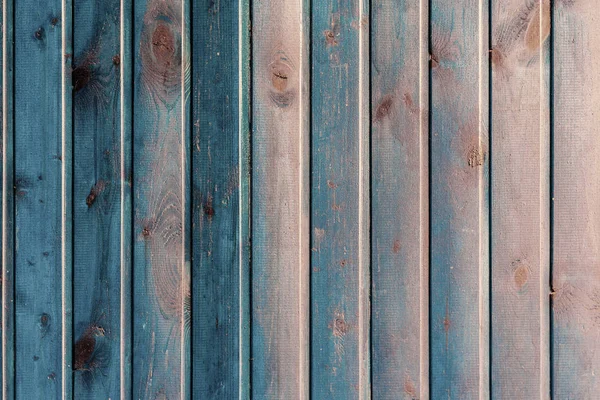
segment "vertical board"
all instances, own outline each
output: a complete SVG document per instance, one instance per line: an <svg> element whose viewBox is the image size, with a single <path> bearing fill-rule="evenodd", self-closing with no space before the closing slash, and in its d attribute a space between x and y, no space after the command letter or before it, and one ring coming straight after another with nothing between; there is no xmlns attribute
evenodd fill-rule
<svg viewBox="0 0 600 400"><path fill-rule="evenodd" d="M129 278L122 281L123 274L130 275L131 218L130 211L130 133L124 129L124 114L130 113L130 104L124 101L121 89L121 62L131 67L130 54L121 52L121 16L123 11L119 0L102 1L86 0L75 3L73 84L74 96L74 234L77 239L74 243L74 348L75 394L77 398L95 399L118 398L129 380L122 381L121 367L126 361L121 358L122 344L128 343L129 327L130 285ZM131 84L129 73L128 92ZM127 336L122 336L122 328Z"/></svg>
<svg viewBox="0 0 600 400"><path fill-rule="evenodd" d="M298 0L282 3L266 0L256 0L253 5L253 109L253 193L252 304L253 308L252 351L253 356L252 381L253 396L257 398L284 398L307 399L309 395L309 241L309 112L309 24L308 1Z"/></svg>
<svg viewBox="0 0 600 400"><path fill-rule="evenodd" d="M600 38L598 12L600 2L596 0L588 2L556 1L553 7L554 66L553 75L553 242L552 267L552 339L553 373L552 392L555 399L596 399L600 390L600 285L600 270L597 265L600 254L600 182L598 173L600 156L600 116L598 112L599 68L595 55L600 51Z"/></svg>
<svg viewBox="0 0 600 400"><path fill-rule="evenodd" d="M1 208L0 212L1 228L0 246L2 246L0 268L1 307L0 312L1 321L0 328L1 341L0 368L0 377L3 399L13 399L15 395L15 360L14 347L15 343L14 294L14 200L13 180L14 168L14 110L13 106L14 86L13 78L14 48L13 24L14 20L14 7L12 1L3 0L1 14L2 27L1 31L2 39L2 47L0 51L0 60L2 67L2 73L0 86L2 90L2 107L0 115L2 130L0 153L1 159Z"/></svg>
<svg viewBox="0 0 600 400"><path fill-rule="evenodd" d="M488 271L488 171L489 163L487 126L488 120L488 0L461 0L452 2L433 0L431 4L431 182L431 327L431 398L457 398L464 399L487 398L489 394L488 336L489 332Z"/></svg>
<svg viewBox="0 0 600 400"><path fill-rule="evenodd" d="M15 88L15 193L16 255L15 264L16 286L16 398L70 398L72 386L71 353L72 314L71 307L72 251L71 219L72 168L71 95L71 2L66 0L60 1L52 0L41 5L34 1L22 1L15 4L15 82L19 83Z"/></svg>
<svg viewBox="0 0 600 400"><path fill-rule="evenodd" d="M428 373L429 367L428 336L428 248L429 244L428 151L428 1L402 1L397 4L379 0L372 3L371 30L372 43L371 58L372 116L372 310L372 373L373 397L378 398L428 399L429 391Z"/></svg>
<svg viewBox="0 0 600 400"><path fill-rule="evenodd" d="M135 318L133 329L133 398L187 398L189 389L189 328L191 317L189 277L190 253L189 210L190 166L188 153L190 149L188 111L189 81L188 0L150 0L135 2L134 19L134 57L135 61L134 94L134 216L134 273L133 306Z"/></svg>
<svg viewBox="0 0 600 400"><path fill-rule="evenodd" d="M369 293L370 284L369 245L369 66L369 31L368 2L361 0L344 1L314 0L312 4L312 43L311 108L312 112L311 187L311 251L311 395L316 398L368 398L370 394L370 316Z"/></svg>
<svg viewBox="0 0 600 400"><path fill-rule="evenodd" d="M549 190L549 58L548 36L550 31L550 1L492 0L492 46L490 55L492 64L491 147L493 151L491 189L492 198L491 217L491 298L492 328L491 339L492 398L507 398L547 399L549 395Z"/></svg>
<svg viewBox="0 0 600 400"><path fill-rule="evenodd" d="M249 291L248 279L249 257L249 217L248 213L249 167L249 106L249 3L244 0L226 3L210 0L193 1L193 33L192 40L194 44L192 82L193 141L192 145L193 167L193 328L193 397L197 399L244 399L249 397Z"/></svg>

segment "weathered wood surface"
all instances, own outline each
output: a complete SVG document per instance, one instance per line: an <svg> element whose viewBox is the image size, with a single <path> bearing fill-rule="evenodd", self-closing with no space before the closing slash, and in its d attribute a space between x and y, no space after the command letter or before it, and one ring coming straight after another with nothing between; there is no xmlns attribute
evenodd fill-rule
<svg viewBox="0 0 600 400"><path fill-rule="evenodd" d="M371 27L372 47L371 59L372 111L372 244L372 372L373 398L427 399L429 391L428 377L429 369L428 334L428 279L429 213L428 200L428 91L429 78L428 29L428 1L403 1L399 3L377 1L372 3Z"/></svg>
<svg viewBox="0 0 600 400"><path fill-rule="evenodd" d="M15 15L14 80L20 84L15 86L14 97L15 139L14 143L15 169L14 195L15 199L15 282L16 332L15 393L18 398L71 398L72 314L71 310L72 260L71 204L72 184L71 79L71 2L52 0L41 5L33 1L15 2Z"/></svg>
<svg viewBox="0 0 600 400"><path fill-rule="evenodd" d="M0 245L2 245L0 267L0 288L1 292L0 325L1 342L0 361L0 376L2 395L2 399L12 399L15 395L15 370L14 365L15 359L14 348L15 340L14 263L15 252L14 241L14 100L13 62L14 54L14 18L14 6L12 1L3 0L1 14L1 34L2 46L0 52L0 62L2 66L0 86L2 90L2 106L0 116L2 131L0 153L1 161L0 165L1 171L1 203L0 214L1 226Z"/></svg>
<svg viewBox="0 0 600 400"><path fill-rule="evenodd" d="M248 201L249 187L249 3L245 1L224 3L209 1L193 1L193 37L194 49L192 61L193 163L193 284L192 299L193 311L193 397L200 399L246 399L249 395L250 348L249 343L249 205Z"/></svg>
<svg viewBox="0 0 600 400"><path fill-rule="evenodd" d="M549 399L549 299L550 179L549 63L550 1L535 2L518 0L492 0L492 43L490 59L492 69L491 128L492 169L491 180L492 205L491 210L491 344L492 398L511 399Z"/></svg>
<svg viewBox="0 0 600 400"><path fill-rule="evenodd" d="M600 50L600 38L598 14L600 2L555 1L553 7L553 148L552 309L552 393L555 399L594 399L600 391L600 271L598 264L600 257L600 182L598 178L600 154L600 114L598 110L598 97L600 69L595 56Z"/></svg>
<svg viewBox="0 0 600 400"><path fill-rule="evenodd" d="M431 142L431 201L431 296L430 313L431 329L431 398L473 399L489 397L489 378L488 227L488 170L489 166L488 123L488 1L461 0L452 2L433 0L431 4Z"/></svg>
<svg viewBox="0 0 600 400"><path fill-rule="evenodd" d="M252 232L253 288L252 351L253 357L252 380L252 393L254 398L272 398L307 399L309 395L309 228L309 138L310 127L309 90L309 24L308 1L300 0L285 2L258 0L253 3L253 68L253 185Z"/></svg>
<svg viewBox="0 0 600 400"><path fill-rule="evenodd" d="M369 205L369 45L369 17L368 3L362 0L343 2L321 0L312 2L312 71L311 104L312 114L311 251L311 395L316 398L367 398L370 393L370 319L369 290L370 286Z"/></svg>
<svg viewBox="0 0 600 400"><path fill-rule="evenodd" d="M123 120L131 111L122 89L121 66L131 69L131 52L122 52L121 45L122 21L119 1L86 0L75 2L73 79L74 147L74 234L77 239L74 243L74 363L75 379L74 394L76 398L96 399L119 398L122 393L129 393L129 375L120 370L128 361L120 358L129 353L130 289L131 210L130 203L131 173L130 120ZM125 76L130 84L122 88L130 93L131 74Z"/></svg>
<svg viewBox="0 0 600 400"><path fill-rule="evenodd" d="M531 0L382 1L164 0L52 0L45 2L2 1L1 266L2 398L7 399L250 398L595 399L600 388L598 237L600 197L597 98L598 2Z"/></svg>
<svg viewBox="0 0 600 400"><path fill-rule="evenodd" d="M134 8L134 131L133 154L134 160L133 189L134 250L133 299L133 398L186 398L189 393L189 342L191 317L190 282L189 270L190 262L190 155L188 100L190 94L189 81L189 28L187 0L151 0L135 2Z"/></svg>

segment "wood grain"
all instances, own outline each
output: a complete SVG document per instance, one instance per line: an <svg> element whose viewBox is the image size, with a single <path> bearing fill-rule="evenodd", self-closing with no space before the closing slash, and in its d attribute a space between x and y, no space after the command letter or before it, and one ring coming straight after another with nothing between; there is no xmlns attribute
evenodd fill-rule
<svg viewBox="0 0 600 400"><path fill-rule="evenodd" d="M15 82L19 83L15 88L15 222L17 254L15 259L16 291L16 396L26 398L70 398L72 385L71 354L72 345L71 324L72 234L71 230L72 156L71 105L71 2L48 1L42 6L32 1L22 1L15 5Z"/></svg>
<svg viewBox="0 0 600 400"><path fill-rule="evenodd" d="M130 195L131 156L130 133L123 130L124 114L130 113L129 103L124 103L121 81L121 62L131 67L131 55L125 56L121 51L121 3L116 0L106 1L89 0L77 2L75 6L73 83L74 89L74 234L77 239L74 244L74 358L75 382L74 393L77 398L95 399L118 398L129 378L122 376L121 366L127 361L121 359L124 347L129 341L128 321L131 291L129 277L122 281L123 274L130 275L131 220ZM127 90L132 86L129 79Z"/></svg>
<svg viewBox="0 0 600 400"><path fill-rule="evenodd" d="M209 0L193 2L194 27L192 41L194 45L192 78L193 88L192 104L193 120L193 261L193 397L201 399L245 399L249 397L250 384L249 379L249 272L249 153L249 3L245 1L227 3Z"/></svg>
<svg viewBox="0 0 600 400"><path fill-rule="evenodd" d="M282 398L309 399L309 170L310 166L309 149L309 25L308 1L298 0L284 3L267 0L260 0L253 3L253 143L253 236L253 283L252 290L253 310L252 351L253 357L252 382L253 396L257 398Z"/></svg>
<svg viewBox="0 0 600 400"><path fill-rule="evenodd" d="M0 151L2 160L0 164L2 204L0 214L2 229L0 243L2 249L0 281L2 305L0 312L1 319L0 332L2 338L0 360L1 364L0 377L3 399L13 399L15 395L15 359L14 348L15 342L14 263L15 251L14 226L14 100L13 64L14 60L14 36L13 32L14 24L14 6L12 1L2 0L2 47L0 51L0 56L2 68L1 87L2 91L2 107L0 117L2 128L2 134Z"/></svg>
<svg viewBox="0 0 600 400"><path fill-rule="evenodd" d="M553 200L552 306L553 340L552 347L553 365L552 395L558 399L594 399L600 390L600 272L598 267L600 231L600 181L598 177L600 154L600 115L597 111L600 69L594 56L600 51L600 35L598 31L598 1L555 1L553 7L554 59L553 80Z"/></svg>
<svg viewBox="0 0 600 400"><path fill-rule="evenodd" d="M492 276L491 312L492 316L492 398L507 398L549 399L549 290L549 177L550 136L549 127L549 46L550 6L548 1L538 2L516 0L512 1L492 1L492 45L491 52L492 74L492 177L491 182L492 204L491 266Z"/></svg>
<svg viewBox="0 0 600 400"><path fill-rule="evenodd" d="M450 2L435 0L431 3L431 247L431 328L431 399L448 398L472 399L489 397L489 319L488 193L489 144L488 139L488 2L465 0Z"/></svg>
<svg viewBox="0 0 600 400"><path fill-rule="evenodd" d="M189 58L188 3L184 1L149 0L135 3L134 17L135 69L134 110L134 231L134 286L133 391L133 398L185 398L189 396L189 327L191 318L189 276L190 255L189 208L189 152L190 148L188 107L189 85Z"/></svg>
<svg viewBox="0 0 600 400"><path fill-rule="evenodd" d="M427 399L429 394L428 303L429 202L428 187L428 97L429 90L428 51L428 2L403 1L393 4L386 1L372 2L372 26L371 79L372 95L372 245L372 372L373 398Z"/></svg>
<svg viewBox="0 0 600 400"><path fill-rule="evenodd" d="M368 398L370 394L370 316L369 293L370 284L369 207L369 45L368 3L361 0L344 2L320 0L312 2L312 82L311 89L312 129L311 236L311 395L316 398Z"/></svg>

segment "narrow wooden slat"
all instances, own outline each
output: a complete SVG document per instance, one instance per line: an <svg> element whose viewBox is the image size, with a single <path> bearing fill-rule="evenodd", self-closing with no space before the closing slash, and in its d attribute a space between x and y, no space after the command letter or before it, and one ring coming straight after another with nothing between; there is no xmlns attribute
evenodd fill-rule
<svg viewBox="0 0 600 400"><path fill-rule="evenodd" d="M368 2L360 0L344 2L319 0L312 3L312 69L311 102L312 115L311 250L311 395L315 398L368 398L370 394L370 368L369 251L369 69L368 58L369 17Z"/></svg>
<svg viewBox="0 0 600 400"><path fill-rule="evenodd" d="M134 283L133 394L133 398L187 398L189 394L189 327L191 320L189 267L190 263L189 194L190 183L188 98L189 94L189 5L187 0L164 1L160 0L135 2L134 23L135 86L134 91L134 210Z"/></svg>
<svg viewBox="0 0 600 400"><path fill-rule="evenodd" d="M492 343L492 398L508 398L549 399L549 299L548 295L549 263L549 90L548 81L549 59L550 1L492 0L492 48L490 53L492 65L492 177L491 182L492 204L491 268L492 274Z"/></svg>
<svg viewBox="0 0 600 400"><path fill-rule="evenodd" d="M600 1L595 0L586 2L568 1L553 1L553 65L553 238L552 277L552 351L552 396L557 399L594 399L600 391L600 270L597 263L600 258L600 181L599 177L600 143L600 114L598 110L598 96L600 67L595 56L600 50L600 37L598 13Z"/></svg>
<svg viewBox="0 0 600 400"><path fill-rule="evenodd" d="M192 108L193 116L193 255L193 397L199 399L246 399L249 393L248 268L249 243L248 190L249 181L248 148L249 133L248 114L249 35L248 30L249 5L247 1L224 3L204 1L194 1L192 13L194 20L192 42L194 43L192 80L193 84Z"/></svg>
<svg viewBox="0 0 600 400"><path fill-rule="evenodd" d="M15 395L14 381L15 377L15 360L14 347L15 343L14 296L14 192L13 188L14 160L14 118L13 97L14 91L13 74L14 52L13 17L14 7L12 1L2 0L2 48L0 54L2 69L2 110L0 117L2 124L1 155L1 184L2 202L0 214L2 229L0 244L2 246L0 282L2 293L1 322L0 331L2 339L0 378L2 386L2 398L7 400L14 399Z"/></svg>
<svg viewBox="0 0 600 400"><path fill-rule="evenodd" d="M427 399L429 392L428 374L429 366L428 339L428 249L429 245L428 178L428 1L402 1L398 3L375 1L372 5L372 51L371 56L372 114L372 280L372 372L373 398Z"/></svg>
<svg viewBox="0 0 600 400"><path fill-rule="evenodd" d="M121 392L121 347L122 335L121 290L126 289L125 295L131 291L121 283L122 273L130 269L127 259L131 236L121 229L131 223L130 208L122 209L122 194L128 192L130 186L126 176L131 173L128 165L124 165L131 155L123 152L123 141L130 140L122 130L123 110L129 114L129 104L123 104L121 89L121 63L129 60L122 60L120 48L121 20L121 5L119 0L104 1L86 0L75 3L73 84L74 88L74 234L76 239L74 245L74 332L76 341L74 346L75 394L77 398L95 399L118 398Z"/></svg>
<svg viewBox="0 0 600 400"><path fill-rule="evenodd" d="M298 0L284 3L267 0L258 0L253 5L253 83L253 144L252 159L253 163L252 260L252 304L253 308L252 339L253 366L252 371L252 393L255 398L307 399L309 395L309 211L309 112L309 28L310 18L308 1Z"/></svg>
<svg viewBox="0 0 600 400"><path fill-rule="evenodd" d="M72 350L72 309L71 305L72 251L71 201L72 185L71 74L72 47L71 42L71 2L52 0L41 5L33 1L21 1L15 4L15 83L15 151L15 168L16 280L16 397L21 398L71 398L72 392L71 354Z"/></svg>
<svg viewBox="0 0 600 400"><path fill-rule="evenodd" d="M488 189L489 146L487 129L488 111L488 0L471 1L461 0L452 2L433 0L431 4L431 238L431 398L483 399L489 397L489 357Z"/></svg>

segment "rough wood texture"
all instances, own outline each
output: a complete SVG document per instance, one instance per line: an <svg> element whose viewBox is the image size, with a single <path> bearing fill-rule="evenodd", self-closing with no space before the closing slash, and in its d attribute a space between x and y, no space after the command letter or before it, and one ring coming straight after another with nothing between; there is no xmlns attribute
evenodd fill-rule
<svg viewBox="0 0 600 400"><path fill-rule="evenodd" d="M15 81L19 83L15 88L15 222L17 252L15 260L16 292L16 396L20 398L71 398L71 290L71 219L72 141L71 122L71 2L47 1L42 5L33 1L20 1L15 6Z"/></svg>
<svg viewBox="0 0 600 400"><path fill-rule="evenodd" d="M252 382L253 396L257 398L270 398L307 399L309 395L309 225L309 82L309 24L308 1L300 0L285 2L258 0L253 5L253 151L253 262L253 312L252 349L253 357Z"/></svg>
<svg viewBox="0 0 600 400"><path fill-rule="evenodd" d="M13 62L14 56L13 45L14 37L13 33L14 13L14 7L13 2L4 0L2 4L1 18L2 22L2 47L0 51L0 62L2 66L1 86L2 92L2 105L0 117L2 130L0 153L1 161L1 209L0 213L1 227L0 247L2 246L0 269L1 306L0 313L1 318L0 331L1 338L0 371L1 390L3 399L13 399L15 395L15 356L14 352L15 336L14 269L14 189L14 102Z"/></svg>
<svg viewBox="0 0 600 400"><path fill-rule="evenodd" d="M194 27L192 41L194 45L192 81L193 85L192 107L193 113L193 261L193 396L199 399L245 399L249 397L249 312L249 226L248 203L249 177L249 92L249 3L245 1L222 3L218 1L208 0L193 2Z"/></svg>
<svg viewBox="0 0 600 400"><path fill-rule="evenodd" d="M191 319L189 276L190 255L189 204L190 154L188 103L189 89L189 38L187 12L189 6L186 0L151 0L135 2L134 19L135 44L134 137L134 262L133 392L133 398L186 398L189 394L189 326Z"/></svg>
<svg viewBox="0 0 600 400"><path fill-rule="evenodd" d="M370 366L369 246L369 45L368 2L357 0L342 2L330 0L320 0L312 2L312 77L311 98L312 115L311 252L311 395L316 398L368 398L370 394Z"/></svg>
<svg viewBox="0 0 600 400"><path fill-rule="evenodd" d="M492 69L492 177L491 181L492 205L491 267L492 361L492 397L504 399L547 399L549 395L549 217L549 159L550 155L549 114L549 58L550 8L549 1L492 0L492 46L490 54Z"/></svg>
<svg viewBox="0 0 600 400"><path fill-rule="evenodd" d="M600 286L600 270L597 263L600 258L600 182L598 177L600 154L600 114L598 110L598 92L600 88L600 70L596 56L600 51L600 35L598 29L598 17L599 1L564 1L554 1L553 20L554 43L553 110L554 133L553 152L553 252L552 263L553 381L552 392L555 399L594 399L600 391Z"/></svg>
<svg viewBox="0 0 600 400"><path fill-rule="evenodd" d="M371 29L372 45L371 61L372 109L372 263L372 381L374 398L405 399L427 399L429 392L428 376L429 364L428 339L428 248L429 244L428 151L428 2L402 1L398 3L377 0L372 4Z"/></svg>
<svg viewBox="0 0 600 400"><path fill-rule="evenodd" d="M488 178L489 158L488 149L488 1L461 0L452 2L433 0L431 4L431 272L431 399L451 398L470 399L489 397L488 244Z"/></svg>
<svg viewBox="0 0 600 400"><path fill-rule="evenodd" d="M127 360L121 360L122 343L126 346L128 331L128 315L122 313L122 304L128 310L130 303L129 278L122 282L124 272L129 276L131 239L129 198L131 169L130 136L124 129L123 110L128 115L130 103L123 103L121 87L121 63L125 62L131 68L130 53L123 57L120 40L121 26L121 9L119 0L104 1L86 0L75 3L74 50L73 82L74 92L74 234L77 239L74 244L74 345L75 397L90 399L118 398L128 379L122 382L121 365Z"/></svg>

